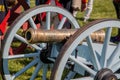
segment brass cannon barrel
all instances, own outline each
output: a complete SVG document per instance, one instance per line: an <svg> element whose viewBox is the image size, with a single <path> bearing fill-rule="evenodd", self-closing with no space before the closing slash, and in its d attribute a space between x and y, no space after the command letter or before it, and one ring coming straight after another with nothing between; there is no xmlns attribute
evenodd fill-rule
<svg viewBox="0 0 120 80"><path fill-rule="evenodd" d="M31 29L28 29L25 35L26 40L30 43L38 43L45 42L43 43L57 42L61 42L66 39L68 38L75 33L78 29L68 29L54 30L49 30L35 29L29 28ZM94 42L98 42L102 43L104 40L105 34L104 30L101 30L97 31L91 34L91 37Z"/></svg>
<svg viewBox="0 0 120 80"><path fill-rule="evenodd" d="M47 30L35 29L37 30L33 29L30 28L27 32L26 31L25 37L29 43L38 43L42 42L46 43L55 42L60 42L64 40L69 37L71 36L69 35L73 35L77 30L78 29L69 29L55 30Z"/></svg>

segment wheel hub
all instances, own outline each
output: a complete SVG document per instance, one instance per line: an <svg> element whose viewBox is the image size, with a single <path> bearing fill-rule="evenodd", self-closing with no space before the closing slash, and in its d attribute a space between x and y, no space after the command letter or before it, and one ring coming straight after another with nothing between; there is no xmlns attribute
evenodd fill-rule
<svg viewBox="0 0 120 80"><path fill-rule="evenodd" d="M50 63L54 63L52 61L48 59L49 55L48 56L49 51L45 49L46 50L42 50L40 54L40 60L44 63L49 64Z"/></svg>
<svg viewBox="0 0 120 80"><path fill-rule="evenodd" d="M102 69L99 71L98 72L95 77L94 80L117 80L117 78L114 74L110 69L104 68L106 69Z"/></svg>

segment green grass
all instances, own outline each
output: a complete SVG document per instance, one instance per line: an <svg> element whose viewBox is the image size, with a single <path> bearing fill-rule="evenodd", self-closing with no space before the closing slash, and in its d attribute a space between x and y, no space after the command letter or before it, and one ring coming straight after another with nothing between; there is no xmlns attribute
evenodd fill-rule
<svg viewBox="0 0 120 80"><path fill-rule="evenodd" d="M112 5L112 0L94 0L94 3L93 10L90 17L89 21L86 23L88 23L94 20L105 18L116 18L116 15L113 4ZM30 61L30 59L24 59L20 60L15 60L10 62L10 64L13 64L8 68L13 72L14 72L18 70L19 69L20 69L26 65L24 64L28 64ZM31 76L33 69L34 71L34 67L32 67L32 68L22 75L22 77L20 76L19 80L29 80L27 79ZM84 24L82 17L83 19L83 16L84 12L80 12L80 10L78 14L77 13L77 18L76 18L80 25L82 25L82 26L86 24L85 22ZM41 77L42 76L41 72L42 74L42 70L39 74L37 79L35 80L41 80L40 76ZM31 0L31 6L32 8L35 4L34 5L34 0ZM47 77L49 77L50 72L49 71ZM116 28L114 34L116 34L116 30L117 32ZM0 76L0 80L3 80L1 78ZM26 75L27 74L29 75Z"/></svg>
<svg viewBox="0 0 120 80"><path fill-rule="evenodd" d="M0 76L0 80L2 80L1 75Z"/></svg>

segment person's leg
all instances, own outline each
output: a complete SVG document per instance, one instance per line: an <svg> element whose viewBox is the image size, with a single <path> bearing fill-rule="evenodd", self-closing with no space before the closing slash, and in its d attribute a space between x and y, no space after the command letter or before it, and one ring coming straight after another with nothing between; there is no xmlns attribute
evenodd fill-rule
<svg viewBox="0 0 120 80"><path fill-rule="evenodd" d="M37 6L43 4L47 4L45 3L49 0L35 0L35 5Z"/></svg>
<svg viewBox="0 0 120 80"><path fill-rule="evenodd" d="M30 0L25 0L28 5L30 6Z"/></svg>
<svg viewBox="0 0 120 80"><path fill-rule="evenodd" d="M113 2L115 9L117 18L120 19L120 1L118 2L115 0L113 0ZM120 41L120 29L118 29L118 33L117 36L111 38L112 43L113 42L117 42Z"/></svg>
<svg viewBox="0 0 120 80"><path fill-rule="evenodd" d="M59 0L59 3L62 4L63 7L71 13L73 13L72 2L72 0ZM67 20L65 24L64 23L64 28L71 28L71 25Z"/></svg>
<svg viewBox="0 0 120 80"><path fill-rule="evenodd" d="M117 2L113 1L114 6L116 11L117 18L120 19L120 2ZM120 35L120 28L118 31L118 35Z"/></svg>
<svg viewBox="0 0 120 80"><path fill-rule="evenodd" d="M117 18L120 19L120 2L113 1L114 6L116 11Z"/></svg>
<svg viewBox="0 0 120 80"><path fill-rule="evenodd" d="M72 13L72 0L59 0L59 3L63 5L62 6L70 12Z"/></svg>
<svg viewBox="0 0 120 80"><path fill-rule="evenodd" d="M88 0L87 8L85 12L84 21L85 23L90 17L90 15L92 11L93 5L93 0Z"/></svg>
<svg viewBox="0 0 120 80"><path fill-rule="evenodd" d="M36 6L40 5L40 0L35 0L35 4Z"/></svg>

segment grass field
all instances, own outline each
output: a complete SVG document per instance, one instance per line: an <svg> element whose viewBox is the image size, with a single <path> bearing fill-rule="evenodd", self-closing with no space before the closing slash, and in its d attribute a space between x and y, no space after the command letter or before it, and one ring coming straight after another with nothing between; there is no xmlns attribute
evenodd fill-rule
<svg viewBox="0 0 120 80"><path fill-rule="evenodd" d="M116 18L116 15L114 7L112 3L112 0L94 0L94 4L92 14L91 12L91 16L88 22L84 23L82 17L83 19L84 12L80 12L77 14L77 18L76 18L80 25L82 25L82 26L90 22L98 19L109 18ZM14 65L10 66L10 68L13 72L19 69L21 69L21 67L25 66L23 65L29 63L30 60L28 59L23 62L22 61L24 60L16 60L10 63ZM19 80L28 80L28 79L32 73L32 72L34 69L34 67L32 68L22 75ZM38 77L40 77L43 75L41 74L42 70L39 74L37 79L35 80L42 80ZM31 0L31 7L35 6L34 5L34 0ZM47 76L47 77L51 76L49 75L50 71ZM0 76L0 80L3 80L1 78ZM30 75L26 75L26 73L28 74Z"/></svg>

